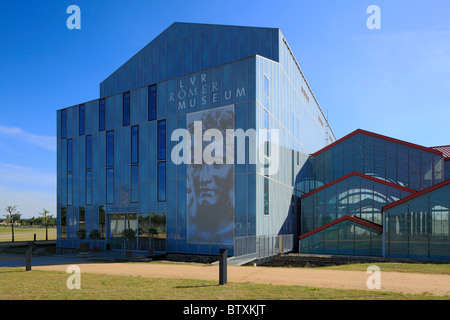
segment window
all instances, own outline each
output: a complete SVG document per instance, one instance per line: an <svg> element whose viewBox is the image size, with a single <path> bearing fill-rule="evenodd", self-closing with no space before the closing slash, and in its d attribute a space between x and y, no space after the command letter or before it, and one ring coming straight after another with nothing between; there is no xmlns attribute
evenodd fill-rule
<svg viewBox="0 0 450 320"><path fill-rule="evenodd" d="M92 136L90 135L86 135L85 140L85 169L88 170L92 169Z"/></svg>
<svg viewBox="0 0 450 320"><path fill-rule="evenodd" d="M85 105L83 104L79 106L79 135L84 135L85 133Z"/></svg>
<svg viewBox="0 0 450 320"><path fill-rule="evenodd" d="M131 129L131 163L134 164L138 163L139 161L139 127L137 126L133 126Z"/></svg>
<svg viewBox="0 0 450 320"><path fill-rule="evenodd" d="M80 207L79 209L78 226L78 230L82 230L82 229L86 230L85 225L85 207Z"/></svg>
<svg viewBox="0 0 450 320"><path fill-rule="evenodd" d="M67 126L67 122L66 109L65 109L61 111L61 139L65 139L66 138Z"/></svg>
<svg viewBox="0 0 450 320"><path fill-rule="evenodd" d="M130 92L127 92L123 94L123 126L129 126L130 124Z"/></svg>
<svg viewBox="0 0 450 320"><path fill-rule="evenodd" d="M104 131L105 129L105 109L105 99L101 99L99 102L99 131Z"/></svg>
<svg viewBox="0 0 450 320"><path fill-rule="evenodd" d="M157 116L157 96L156 85L150 85L148 89L148 119L149 121L156 120Z"/></svg>
<svg viewBox="0 0 450 320"><path fill-rule="evenodd" d="M166 121L164 120L160 120L162 121L158 121L158 160L165 160L166 158Z"/></svg>
<svg viewBox="0 0 450 320"><path fill-rule="evenodd" d="M99 230L101 235L100 237L104 239L105 237L105 227L106 223L105 220L105 210L103 205L101 205L99 206L98 217L98 222Z"/></svg>
<svg viewBox="0 0 450 320"><path fill-rule="evenodd" d="M162 161L164 162L158 162L157 183L157 192L158 192L157 196L158 202L165 202L166 200L166 162Z"/></svg>
<svg viewBox="0 0 450 320"><path fill-rule="evenodd" d="M72 190L73 184L72 179L73 181L72 174L73 173L68 173L67 176L67 204L68 206L72 206Z"/></svg>
<svg viewBox="0 0 450 320"><path fill-rule="evenodd" d="M107 168L106 171L106 198L107 204L113 204L114 202L114 168Z"/></svg>
<svg viewBox="0 0 450 320"><path fill-rule="evenodd" d="M106 165L107 167L114 166L114 131L110 131L106 132Z"/></svg>
<svg viewBox="0 0 450 320"><path fill-rule="evenodd" d="M139 202L139 167L138 165L134 165L132 166L131 167L131 202L134 203Z"/></svg>
<svg viewBox="0 0 450 320"><path fill-rule="evenodd" d="M73 157L72 146L72 139L68 139L67 142L67 172L72 172Z"/></svg>
<svg viewBox="0 0 450 320"><path fill-rule="evenodd" d="M264 215L269 215L269 180L266 176L264 179Z"/></svg>
<svg viewBox="0 0 450 320"><path fill-rule="evenodd" d="M66 207L61 207L60 223L61 229L60 227L61 233L60 238L62 239L66 239L67 237L67 220L66 211Z"/></svg>
<svg viewBox="0 0 450 320"><path fill-rule="evenodd" d="M85 199L86 205L91 205L92 203L92 171L86 171L85 177Z"/></svg>

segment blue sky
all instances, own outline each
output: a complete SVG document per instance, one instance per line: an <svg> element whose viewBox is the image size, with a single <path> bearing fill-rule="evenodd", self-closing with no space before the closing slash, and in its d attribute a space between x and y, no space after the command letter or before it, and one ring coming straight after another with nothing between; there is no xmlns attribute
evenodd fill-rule
<svg viewBox="0 0 450 320"><path fill-rule="evenodd" d="M37 216L44 207L56 215L56 110L99 98L99 83L174 22L189 22L255 26L280 28L292 49L319 103L328 117L335 135L339 138L359 128L426 146L450 144L450 2L445 0L413 1L357 0L279 1L213 1L94 0L23 1L1 1L0 8L0 218L6 205L17 205L23 217ZM69 30L66 26L67 8L73 4L81 7L81 30ZM369 30L365 23L370 16L366 11L370 5L378 5L381 10L381 30Z"/></svg>

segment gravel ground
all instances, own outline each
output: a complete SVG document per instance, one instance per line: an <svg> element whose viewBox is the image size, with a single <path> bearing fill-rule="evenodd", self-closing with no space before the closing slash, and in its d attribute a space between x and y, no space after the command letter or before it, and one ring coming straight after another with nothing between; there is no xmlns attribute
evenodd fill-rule
<svg viewBox="0 0 450 320"><path fill-rule="evenodd" d="M367 286L367 281L371 274L357 271L324 270L305 268L242 267L236 267L228 266L228 282L247 282L280 285L295 285L325 288L369 290ZM210 265L186 264L129 263L85 263L79 265L81 272L89 273L137 276L160 278L194 279L218 281L219 277L219 266ZM395 292L407 294L427 294L439 296L450 296L450 275L442 275L386 272L381 271L381 291ZM35 270L43 270L66 271L68 265L37 266Z"/></svg>

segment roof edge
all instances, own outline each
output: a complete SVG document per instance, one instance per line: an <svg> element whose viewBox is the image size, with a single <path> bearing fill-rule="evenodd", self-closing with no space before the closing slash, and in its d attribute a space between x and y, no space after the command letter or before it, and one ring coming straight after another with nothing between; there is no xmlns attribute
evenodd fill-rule
<svg viewBox="0 0 450 320"><path fill-rule="evenodd" d="M328 188L328 187L353 176L357 176L380 183L414 194L418 192L417 190L412 189L405 187L383 180L354 171L354 172L348 174L340 178L330 182L301 196L301 198L304 198L322 190Z"/></svg>
<svg viewBox="0 0 450 320"><path fill-rule="evenodd" d="M381 233L383 230L382 226L363 219L354 216L348 215L346 215L342 217L322 226L308 232L297 237L301 240L311 235L324 230L330 227L346 220L348 220L355 223L374 230Z"/></svg>
<svg viewBox="0 0 450 320"><path fill-rule="evenodd" d="M382 212L391 209L391 208L411 200L415 198L423 195L434 190L450 184L450 179L447 179L423 190L414 194L408 196L382 207Z"/></svg>
<svg viewBox="0 0 450 320"><path fill-rule="evenodd" d="M310 155L312 156L316 156L321 153L342 142L349 138L358 133L361 133L392 142L402 144L407 146L437 154L441 156L443 156L442 152L435 149L429 148L431 147L426 147L401 140L375 133L361 129L357 129L349 134L329 145Z"/></svg>

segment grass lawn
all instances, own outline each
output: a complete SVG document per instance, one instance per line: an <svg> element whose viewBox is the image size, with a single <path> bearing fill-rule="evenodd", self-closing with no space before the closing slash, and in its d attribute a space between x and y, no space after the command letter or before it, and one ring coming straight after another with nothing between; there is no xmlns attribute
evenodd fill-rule
<svg viewBox="0 0 450 320"><path fill-rule="evenodd" d="M36 234L36 240L41 241L45 240L46 231L45 228L28 228L14 227L14 241L34 241L34 234ZM0 229L0 242L11 242L11 227L1 226ZM56 240L56 228L48 228L48 240Z"/></svg>
<svg viewBox="0 0 450 320"><path fill-rule="evenodd" d="M246 283L229 283L224 286L220 286L214 281L165 279L157 279L135 276L104 275L83 273L81 277L81 290L69 290L66 285L69 274L63 272L43 271L34 270L26 273L23 268L0 268L0 300L137 300L259 300L263 299L272 300L332 299L337 300L385 300L450 299L449 297L438 297L426 295L406 295L393 293L373 291L328 289L297 286L269 285Z"/></svg>
<svg viewBox="0 0 450 320"><path fill-rule="evenodd" d="M376 265L380 267L380 271L389 272L419 273L426 274L443 274L450 275L450 264L429 264L407 263L370 263L365 264L352 264L335 266L323 267L317 268L320 269L337 270L360 271L366 271L368 267L372 265Z"/></svg>

